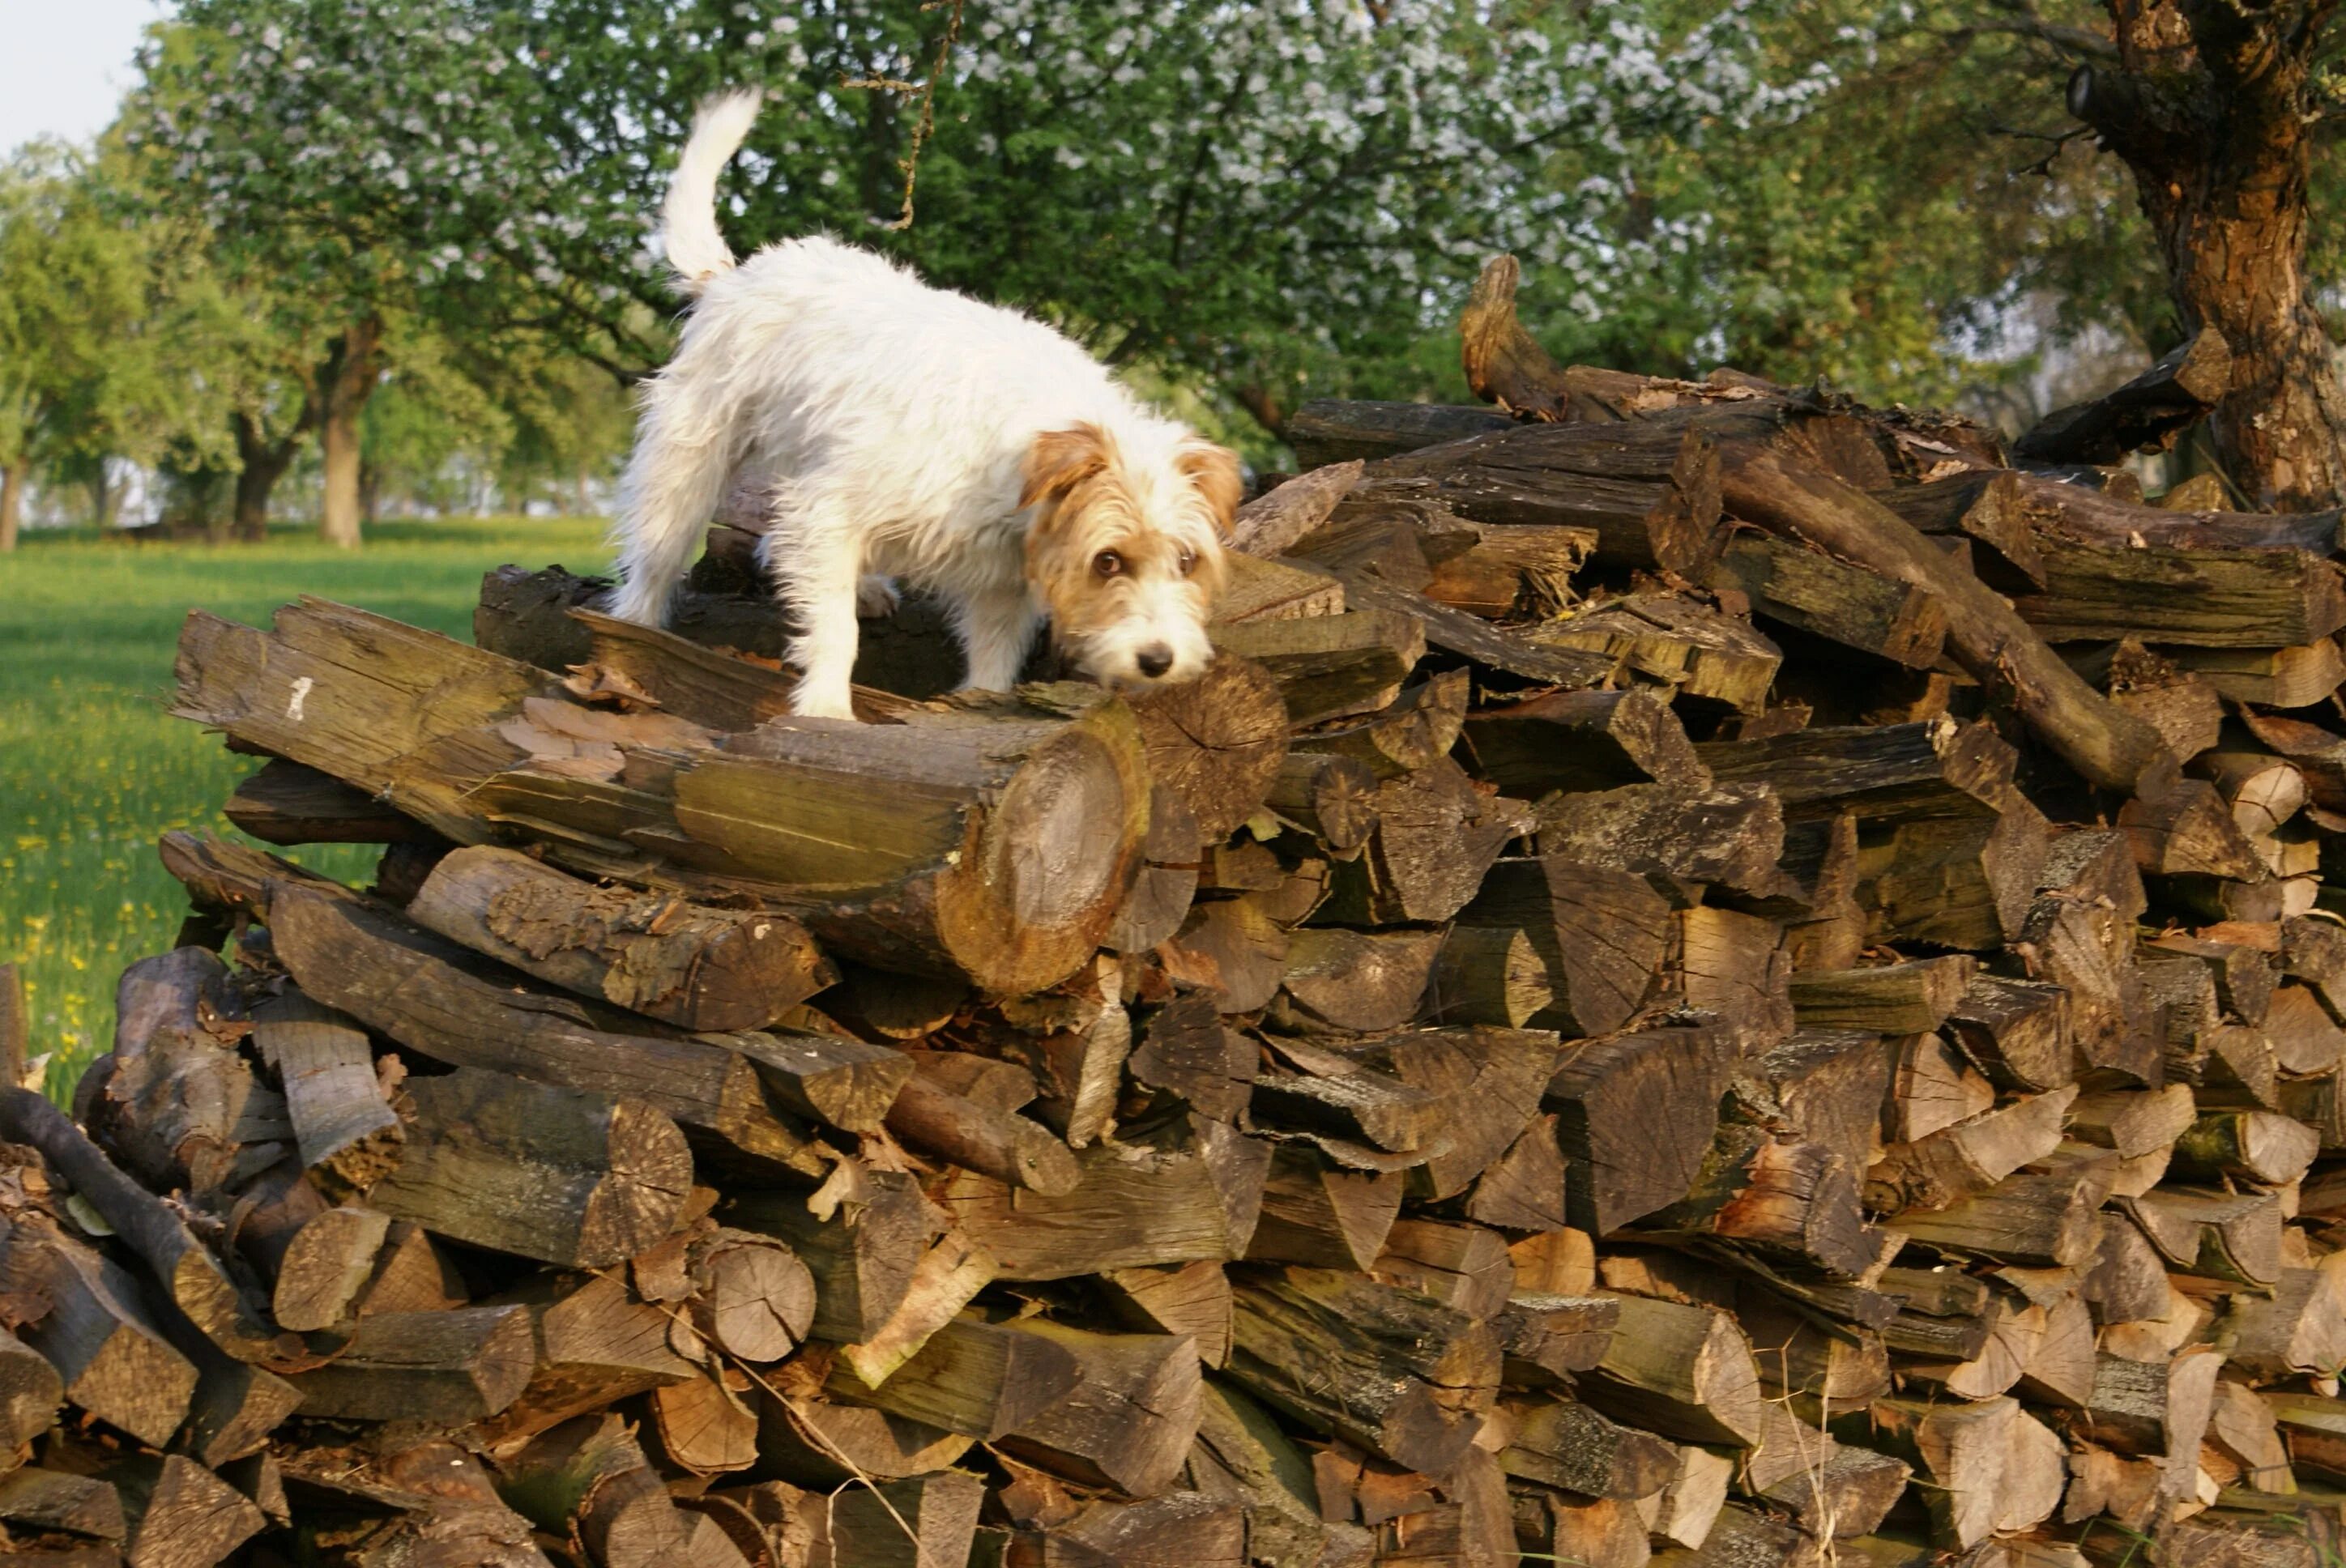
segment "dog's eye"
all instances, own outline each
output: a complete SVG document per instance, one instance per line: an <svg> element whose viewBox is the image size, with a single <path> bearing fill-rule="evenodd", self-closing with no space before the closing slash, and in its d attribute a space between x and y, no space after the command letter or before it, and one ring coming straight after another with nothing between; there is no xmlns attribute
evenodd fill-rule
<svg viewBox="0 0 2346 1568"><path fill-rule="evenodd" d="M1120 555L1114 551L1102 551L1094 557L1093 566L1096 574L1105 579L1119 575L1125 569L1126 563Z"/></svg>
<svg viewBox="0 0 2346 1568"><path fill-rule="evenodd" d="M1179 554L1178 565L1180 575L1186 577L1192 574L1197 565L1198 558L1195 551L1185 547Z"/></svg>

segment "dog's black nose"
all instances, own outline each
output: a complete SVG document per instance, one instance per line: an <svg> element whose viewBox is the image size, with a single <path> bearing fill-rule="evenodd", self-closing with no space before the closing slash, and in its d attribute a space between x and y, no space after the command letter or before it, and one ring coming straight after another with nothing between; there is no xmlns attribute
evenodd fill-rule
<svg viewBox="0 0 2346 1568"><path fill-rule="evenodd" d="M1156 644L1140 650L1136 656L1136 664L1142 675L1152 679L1163 676L1173 663L1173 651L1165 644Z"/></svg>

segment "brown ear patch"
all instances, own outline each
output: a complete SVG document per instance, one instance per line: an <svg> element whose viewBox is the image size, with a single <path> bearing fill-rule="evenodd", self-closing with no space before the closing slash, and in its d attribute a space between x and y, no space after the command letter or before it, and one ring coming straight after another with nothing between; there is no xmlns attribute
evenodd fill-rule
<svg viewBox="0 0 2346 1568"><path fill-rule="evenodd" d="M1107 435L1098 425L1081 422L1068 429L1045 433L1035 439L1025 460L1019 505L1025 509L1046 497L1062 497L1084 481L1105 471L1110 463L1110 448Z"/></svg>
<svg viewBox="0 0 2346 1568"><path fill-rule="evenodd" d="M1229 449L1204 442L1185 443L1176 461L1178 468L1195 484L1212 510L1219 530L1226 538L1234 529L1236 513L1243 494L1243 479L1239 457Z"/></svg>

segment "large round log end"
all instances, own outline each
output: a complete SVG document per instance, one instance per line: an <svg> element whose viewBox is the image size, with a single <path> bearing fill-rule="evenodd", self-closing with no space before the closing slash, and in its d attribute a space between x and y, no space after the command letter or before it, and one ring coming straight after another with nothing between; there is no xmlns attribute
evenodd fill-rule
<svg viewBox="0 0 2346 1568"><path fill-rule="evenodd" d="M998 995L1040 991L1065 978L1103 944L1138 870L1148 823L1149 786L1137 722L1130 708L1117 700L1095 708L1031 751L989 806L972 812L959 864L936 887L936 924L948 953L976 986Z"/></svg>

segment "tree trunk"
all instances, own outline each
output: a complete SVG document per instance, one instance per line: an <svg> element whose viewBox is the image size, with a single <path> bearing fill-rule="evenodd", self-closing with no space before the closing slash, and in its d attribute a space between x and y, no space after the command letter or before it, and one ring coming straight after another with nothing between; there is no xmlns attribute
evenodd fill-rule
<svg viewBox="0 0 2346 1568"><path fill-rule="evenodd" d="M0 466L0 553L14 551L18 545L24 497L30 475L30 462L21 457Z"/></svg>
<svg viewBox="0 0 2346 1568"><path fill-rule="evenodd" d="M2219 461L2256 508L2305 512L2336 504L2346 485L2346 399L2312 293L2307 256L2313 108L2309 76L2331 4L2251 9L2163 0L2109 0L2119 57L2116 67L2081 66L2068 85L2069 107L2129 165L2142 208L2159 240L2173 301L2187 337L2214 327L2232 352L2231 389L2216 405L2210 427Z"/></svg>
<svg viewBox="0 0 2346 1568"><path fill-rule="evenodd" d="M246 542L259 542L265 537L270 496L274 487L292 463L301 441L314 423L315 398L306 400L302 414L292 430L279 439L266 437L258 420L240 411L232 417L240 465L237 480L234 515L234 537Z"/></svg>
<svg viewBox="0 0 2346 1568"><path fill-rule="evenodd" d="M93 460L93 466L87 482L93 504L93 524L101 533L112 526L114 521L116 494L109 482L107 457L100 455Z"/></svg>
<svg viewBox="0 0 2346 1568"><path fill-rule="evenodd" d="M339 340L321 377L324 407L321 421L324 484L321 535L326 542L346 548L356 548L362 541L362 508L361 484L360 417L379 377L381 322L372 316L352 324Z"/></svg>

